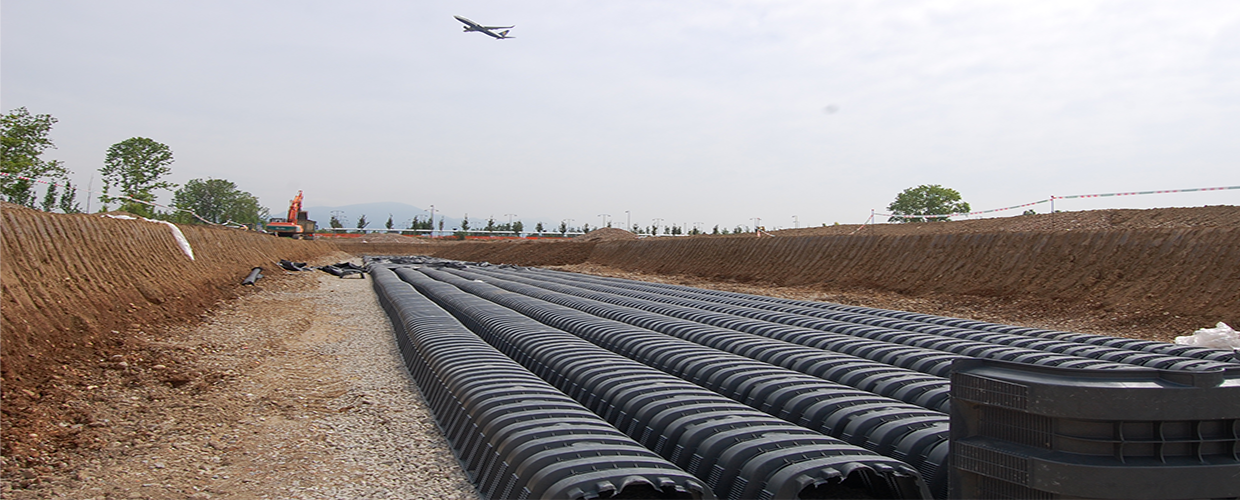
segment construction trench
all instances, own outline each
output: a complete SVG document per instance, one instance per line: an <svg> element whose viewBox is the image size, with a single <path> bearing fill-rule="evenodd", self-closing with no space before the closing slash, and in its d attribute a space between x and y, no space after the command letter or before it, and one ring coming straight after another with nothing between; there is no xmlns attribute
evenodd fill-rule
<svg viewBox="0 0 1240 500"><path fill-rule="evenodd" d="M117 497L148 490L139 473L159 476L184 498L197 486L298 496L278 484L195 480L203 456L241 461L211 469L230 474L275 473L246 461L283 443L220 442L219 436L189 431L213 425L280 433L303 428L278 416L294 407L305 422L330 421L352 402L303 404L318 388L276 384L285 377L337 366L328 357L286 366L285 344L321 347L320 333L347 336L356 331L336 326L335 311L308 309L290 318L269 304L297 306L302 287L314 287L321 274L279 270L279 259L324 263L368 255L420 255L527 266L563 266L576 271L642 279L638 282L541 269L410 260L373 261L370 273L404 350L405 362L470 476L478 493L491 498L689 497L758 498L1240 498L1239 397L1231 352L1186 348L1165 342L1218 322L1240 324L1240 207L1088 212L918 225L821 228L773 237L617 238L513 242L431 241L387 235L368 239L299 241L234 230L187 225L178 227L194 252L181 248L167 225L89 215L48 214L5 204L0 217L3 350L3 470L16 498L52 498L98 484ZM176 332L177 325L215 324L214 311L232 315L230 303L256 306L236 345ZM796 301L648 282L659 281L805 299ZM253 405L245 399L253 381L272 384ZM331 461L301 459L287 463L306 472ZM239 284L256 265L266 269L254 287ZM126 468L138 456L168 468ZM417 457L416 450L392 448L389 457ZM116 463L115 471L90 464L100 456ZM351 479L325 478L323 486L350 484ZM159 429L171 416L187 427ZM182 449L185 440L220 445ZM100 479L73 479L83 469ZM399 414L375 415L376 426Z"/></svg>
<svg viewBox="0 0 1240 500"><path fill-rule="evenodd" d="M1240 365L1231 351L1012 326L904 312L782 299L511 266L465 263L427 257L368 258L374 288L392 321L406 362L457 456L483 496L493 498L1234 498L1240 493Z"/></svg>

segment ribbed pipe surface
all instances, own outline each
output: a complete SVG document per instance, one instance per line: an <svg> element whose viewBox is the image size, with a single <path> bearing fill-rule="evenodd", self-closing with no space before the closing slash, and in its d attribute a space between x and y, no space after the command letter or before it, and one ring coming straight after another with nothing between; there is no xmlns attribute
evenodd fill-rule
<svg viewBox="0 0 1240 500"><path fill-rule="evenodd" d="M718 496L732 498L791 498L806 490L838 488L861 488L881 496L918 497L928 492L920 483L918 471L910 465L777 418L646 365L612 353L574 335L549 326L455 286L474 283L436 271L397 268L396 273L494 347L590 409L656 453L704 481ZM461 282L450 284L429 278L423 271ZM907 405L911 410L928 411Z"/></svg>
<svg viewBox="0 0 1240 500"><path fill-rule="evenodd" d="M638 498L715 498L703 483L644 447L469 332L456 319L398 279L392 271L382 268L371 269L375 290L394 325L404 360L466 471L485 498L514 498L583 499L623 495Z"/></svg>

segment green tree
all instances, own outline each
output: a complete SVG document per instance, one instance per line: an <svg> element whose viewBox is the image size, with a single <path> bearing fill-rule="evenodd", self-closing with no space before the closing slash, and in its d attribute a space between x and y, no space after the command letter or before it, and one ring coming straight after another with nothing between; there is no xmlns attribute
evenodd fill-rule
<svg viewBox="0 0 1240 500"><path fill-rule="evenodd" d="M389 214L389 217L385 224L385 228L389 230L392 230L394 225L393 216L392 214Z"/></svg>
<svg viewBox="0 0 1240 500"><path fill-rule="evenodd" d="M955 213L966 213L970 211L969 203L961 201L961 194L953 189L943 187L937 185L923 185L905 190L886 208L894 215L918 216L920 217L890 217L887 222L898 222L905 223L948 220L947 215Z"/></svg>
<svg viewBox="0 0 1240 500"><path fill-rule="evenodd" d="M356 226L358 230L364 229L369 223L366 218L365 214L362 214L357 221L357 225Z"/></svg>
<svg viewBox="0 0 1240 500"><path fill-rule="evenodd" d="M172 189L177 186L170 182L159 180L171 172L169 165L174 161L172 152L168 146L148 138L134 137L113 145L106 151L105 164L100 170L104 184L102 199L105 211L113 198L107 194L114 187L121 195L147 202L153 202L155 197L152 191L159 189ZM146 217L154 216L154 209L146 204L122 199L120 209Z"/></svg>
<svg viewBox="0 0 1240 500"><path fill-rule="evenodd" d="M343 224L340 220L337 215L333 214L330 219L329 223L330 227L334 229L338 229L343 228Z"/></svg>
<svg viewBox="0 0 1240 500"><path fill-rule="evenodd" d="M35 206L37 197L31 181L19 179L10 176L21 176L31 179L43 179L60 180L67 177L68 172L58 160L43 160L39 157L48 149L55 149L54 144L48 136L52 126L57 120L49 115L31 115L24 106L11 111L0 119L0 171L9 175L0 177L0 192L7 201L31 207Z"/></svg>
<svg viewBox="0 0 1240 500"><path fill-rule="evenodd" d="M469 221L468 216L466 213L461 223L461 230L464 231L468 231L469 229Z"/></svg>
<svg viewBox="0 0 1240 500"><path fill-rule="evenodd" d="M568 231L568 225L566 221L567 220L563 220L560 225L559 228L559 232L562 234L566 234Z"/></svg>
<svg viewBox="0 0 1240 500"><path fill-rule="evenodd" d="M172 215L173 221L181 223L204 223L186 211L191 211L207 221L220 224L230 221L243 224L261 224L268 218L269 210L261 206L257 198L250 193L239 190L234 183L223 179L207 179L191 179L173 193L172 206L181 210Z"/></svg>
<svg viewBox="0 0 1240 500"><path fill-rule="evenodd" d="M519 220L512 223L511 230L519 236L524 230L524 224Z"/></svg>
<svg viewBox="0 0 1240 500"><path fill-rule="evenodd" d="M497 229L493 216L487 220L487 224L484 228L484 231L490 232L498 230Z"/></svg>
<svg viewBox="0 0 1240 500"><path fill-rule="evenodd" d="M48 183L47 190L40 207L45 212L51 212L56 205L57 196L55 184Z"/></svg>
<svg viewBox="0 0 1240 500"><path fill-rule="evenodd" d="M537 222L535 227L535 231L540 234L544 232L544 226L542 222L540 221L541 222Z"/></svg>
<svg viewBox="0 0 1240 500"><path fill-rule="evenodd" d="M66 181L65 188L60 197L58 204L58 208L64 213L68 214L81 213L81 206L76 200L76 187L73 186L71 182Z"/></svg>

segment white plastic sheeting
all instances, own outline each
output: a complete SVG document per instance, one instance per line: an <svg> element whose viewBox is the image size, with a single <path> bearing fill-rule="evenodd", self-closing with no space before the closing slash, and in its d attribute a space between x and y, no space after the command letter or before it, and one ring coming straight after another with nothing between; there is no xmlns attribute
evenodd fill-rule
<svg viewBox="0 0 1240 500"><path fill-rule="evenodd" d="M1219 349L1227 349L1240 350L1240 332L1238 332L1223 322L1218 322L1215 328L1205 328L1195 331L1193 335L1176 337L1175 342L1176 344Z"/></svg>
<svg viewBox="0 0 1240 500"><path fill-rule="evenodd" d="M106 214L107 217L126 220L143 220L148 222L165 224L170 228L173 236L183 253L189 257L191 261L195 260L192 248L180 229L174 224L169 222L121 215Z"/></svg>

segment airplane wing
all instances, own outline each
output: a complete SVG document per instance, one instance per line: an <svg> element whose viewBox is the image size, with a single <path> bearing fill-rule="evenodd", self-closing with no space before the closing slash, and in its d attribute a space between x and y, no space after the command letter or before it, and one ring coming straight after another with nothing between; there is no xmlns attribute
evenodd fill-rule
<svg viewBox="0 0 1240 500"><path fill-rule="evenodd" d="M490 30L505 29L510 29L516 27L514 26L483 26L482 28Z"/></svg>

